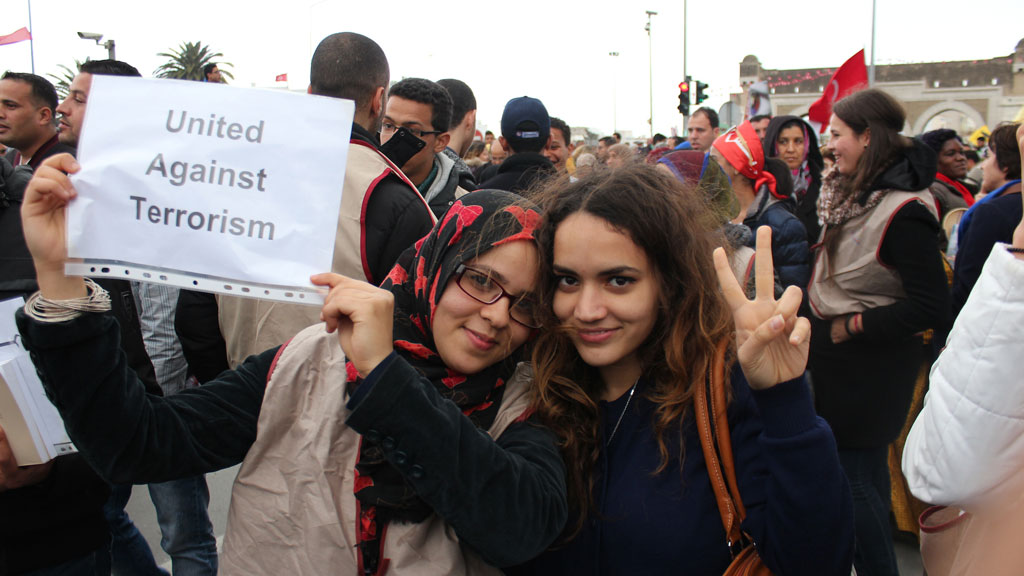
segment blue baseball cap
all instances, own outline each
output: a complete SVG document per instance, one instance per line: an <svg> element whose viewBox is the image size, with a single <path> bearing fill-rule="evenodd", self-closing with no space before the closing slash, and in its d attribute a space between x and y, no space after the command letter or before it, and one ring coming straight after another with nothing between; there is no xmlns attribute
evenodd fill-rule
<svg viewBox="0 0 1024 576"><path fill-rule="evenodd" d="M546 141L550 134L550 117L544 105L540 100L526 96L510 99L505 106L501 121L501 135L512 142L522 142L540 139Z"/></svg>

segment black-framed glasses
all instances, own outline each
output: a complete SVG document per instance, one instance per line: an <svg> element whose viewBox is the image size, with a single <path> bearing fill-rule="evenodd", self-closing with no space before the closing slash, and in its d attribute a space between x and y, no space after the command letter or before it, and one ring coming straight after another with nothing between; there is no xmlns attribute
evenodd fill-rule
<svg viewBox="0 0 1024 576"><path fill-rule="evenodd" d="M400 126L387 122L382 122L380 132L382 134L393 134L399 128L403 127L410 133L418 138L422 138L428 135L440 135L445 131L430 131L404 126Z"/></svg>
<svg viewBox="0 0 1024 576"><path fill-rule="evenodd" d="M463 292L475 300L486 305L494 304L503 297L509 298L511 305L509 309L511 319L524 326L533 329L541 328L538 318L536 302L530 297L526 295L515 296L507 292L489 273L472 268L463 264L458 266L455 271L455 282Z"/></svg>

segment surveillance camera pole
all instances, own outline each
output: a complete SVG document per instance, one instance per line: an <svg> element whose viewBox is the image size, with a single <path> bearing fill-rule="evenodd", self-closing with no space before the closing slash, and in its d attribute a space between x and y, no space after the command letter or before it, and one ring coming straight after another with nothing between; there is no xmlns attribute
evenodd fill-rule
<svg viewBox="0 0 1024 576"><path fill-rule="evenodd" d="M93 40L99 45L106 49L108 53L108 58L111 60L116 60L115 49L115 41L111 39L105 42L101 42L103 38L103 34L87 32L77 32L78 36L82 39Z"/></svg>

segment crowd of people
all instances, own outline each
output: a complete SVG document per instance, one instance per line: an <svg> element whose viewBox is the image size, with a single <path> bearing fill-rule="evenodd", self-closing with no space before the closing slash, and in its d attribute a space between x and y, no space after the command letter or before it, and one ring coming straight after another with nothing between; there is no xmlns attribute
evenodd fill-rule
<svg viewBox="0 0 1024 576"><path fill-rule="evenodd" d="M753 550L773 574L897 575L891 496L904 480L890 453L904 442L908 486L926 503L974 506L991 482L972 490L942 442L971 454L986 425L984 410L945 430L961 414L950 403L972 393L973 369L949 357L983 350L991 333L1012 342L1013 312L1021 313L1011 282L1022 274L1021 147L1024 127L1002 124L979 152L945 128L909 138L902 104L884 91L866 88L835 103L824 146L812 126L798 116L760 116L726 128L710 107L688 117L688 138L656 136L641 148L614 136L574 142L570 126L529 95L508 100L498 133L476 140L477 106L471 87L456 79L406 78L391 85L387 56L373 39L347 31L325 37L312 56L309 93L356 103L331 269L309 279L326 293L323 308L200 293L152 284L66 276L66 206L79 196L71 182L93 75L141 76L133 66L112 60L83 63L62 103L50 83L34 74L7 72L0 80L0 246L0 296L28 298L16 319L26 349L79 452L40 465L19 466L0 427L0 574L166 574L124 510L133 485L148 485L174 574L661 574L721 574L741 552ZM210 496L203 475L239 464L220 551L207 512ZM729 407L709 412L719 441L732 446L722 469L710 457L703 398L718 389ZM935 366L943 401L928 402L908 439L933 364L952 329L949 345ZM1008 360L985 355L986 377L1009 384ZM981 178L968 178L967 153L979 154ZM724 483L739 501L723 508ZM996 441L1016 445L1016 426ZM987 391L978 406L1002 401Z"/></svg>

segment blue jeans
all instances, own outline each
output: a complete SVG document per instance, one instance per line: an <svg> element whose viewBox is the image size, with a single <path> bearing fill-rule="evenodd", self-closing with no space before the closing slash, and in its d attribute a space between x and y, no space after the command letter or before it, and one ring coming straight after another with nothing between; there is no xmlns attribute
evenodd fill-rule
<svg viewBox="0 0 1024 576"><path fill-rule="evenodd" d="M203 475L166 482L147 485L156 510L162 536L161 547L171 557L174 576L216 575L218 567L216 541L208 514L209 492ZM166 572L157 566L149 547L124 510L131 493L131 485L113 486L113 494L106 510L113 540L112 561L114 574L125 574L147 576L167 576Z"/></svg>
<svg viewBox="0 0 1024 576"><path fill-rule="evenodd" d="M204 474L167 482L148 485L151 499L155 506L162 535L161 548L171 557L173 576L196 576L215 575L218 570L218 561L216 540L208 512L210 495Z"/></svg>
<svg viewBox="0 0 1024 576"><path fill-rule="evenodd" d="M150 547L130 518L125 509L131 495L132 487L129 483L111 486L111 495L104 507L104 511L111 534L110 563L112 568L110 572L116 575L162 576L169 576L167 572L157 566Z"/></svg>
<svg viewBox="0 0 1024 576"><path fill-rule="evenodd" d="M851 449L839 449L840 462L849 482L854 502L856 544L854 562L858 576L899 576L892 535L890 520L891 496L888 463L888 446L857 450Z"/></svg>

